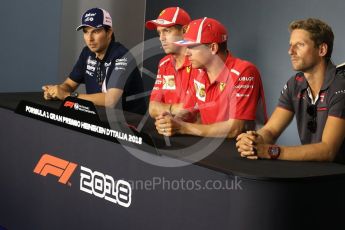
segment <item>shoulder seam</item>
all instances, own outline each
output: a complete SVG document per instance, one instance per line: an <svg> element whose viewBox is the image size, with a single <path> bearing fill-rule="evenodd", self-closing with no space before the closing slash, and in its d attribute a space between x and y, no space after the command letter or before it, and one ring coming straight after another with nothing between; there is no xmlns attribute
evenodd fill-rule
<svg viewBox="0 0 345 230"><path fill-rule="evenodd" d="M170 60L168 57L166 60L162 60L160 64L159 63L159 67L160 67ZM164 59L164 58L163 57L163 59Z"/></svg>

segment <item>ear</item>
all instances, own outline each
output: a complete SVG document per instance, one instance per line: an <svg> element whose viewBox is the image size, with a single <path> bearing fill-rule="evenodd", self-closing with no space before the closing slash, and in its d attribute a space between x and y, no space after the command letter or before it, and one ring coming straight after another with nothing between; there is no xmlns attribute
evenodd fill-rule
<svg viewBox="0 0 345 230"><path fill-rule="evenodd" d="M210 46L211 51L213 55L217 54L219 49L219 45L216 43L211 43Z"/></svg>
<svg viewBox="0 0 345 230"><path fill-rule="evenodd" d="M113 29L111 28L110 28L107 33L107 35L110 39L113 33Z"/></svg>
<svg viewBox="0 0 345 230"><path fill-rule="evenodd" d="M319 47L319 56L324 57L325 57L328 51L328 45L326 43L322 43Z"/></svg>

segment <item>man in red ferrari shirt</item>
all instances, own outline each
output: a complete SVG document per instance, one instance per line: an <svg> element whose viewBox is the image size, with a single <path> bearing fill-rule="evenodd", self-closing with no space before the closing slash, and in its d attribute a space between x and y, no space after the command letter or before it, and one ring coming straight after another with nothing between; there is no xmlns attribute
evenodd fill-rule
<svg viewBox="0 0 345 230"><path fill-rule="evenodd" d="M151 94L149 108L149 112L151 117L155 118L165 112L175 114L182 109L186 96L189 92L190 83L193 83L192 78L196 71L192 70L191 65L187 58L185 57L186 47L182 47L173 43L183 38L183 34L191 20L187 12L181 8L177 7L170 7L163 10L159 15L157 19L148 21L146 23L146 28L151 30L156 29L164 52L167 54L159 63L156 81Z"/></svg>
<svg viewBox="0 0 345 230"><path fill-rule="evenodd" d="M184 40L176 42L174 44L187 47L186 55L190 61L193 68L200 68L203 72L194 78L194 86L184 106L184 110L181 111L174 117L167 113L156 118L156 127L158 132L166 136L170 136L176 133L204 136L233 138L244 131L254 127L255 123L257 106L261 98L265 108L263 88L260 75L256 67L252 63L233 57L227 49L227 30L221 23L214 19L205 17L191 22L184 36ZM188 122L198 113L200 112L201 124Z"/></svg>

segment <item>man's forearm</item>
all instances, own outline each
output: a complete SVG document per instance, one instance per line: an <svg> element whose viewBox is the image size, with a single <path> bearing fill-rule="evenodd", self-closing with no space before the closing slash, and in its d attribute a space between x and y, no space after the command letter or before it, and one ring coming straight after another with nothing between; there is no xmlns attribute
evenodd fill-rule
<svg viewBox="0 0 345 230"><path fill-rule="evenodd" d="M69 93L74 91L76 89L73 88L69 85L65 83L63 83L57 86L59 87L64 91L68 92Z"/></svg>
<svg viewBox="0 0 345 230"><path fill-rule="evenodd" d="M283 160L300 161L333 161L336 154L336 150L331 148L328 144L324 143L319 143L305 145L295 146L281 146L281 152L279 158L279 159Z"/></svg>
<svg viewBox="0 0 345 230"><path fill-rule="evenodd" d="M243 130L244 125L240 124L233 124L233 122L229 121L225 121L207 125L203 124L199 124L186 122L181 122L181 126L180 133L182 134L186 134L199 136L212 137L220 137L233 138L240 134Z"/></svg>
<svg viewBox="0 0 345 230"><path fill-rule="evenodd" d="M178 114L182 109L183 108L183 104L182 103L172 104L163 103L161 102L151 101L149 105L149 110L150 116L154 118L160 115L164 112L168 112L174 115Z"/></svg>
<svg viewBox="0 0 345 230"><path fill-rule="evenodd" d="M274 134L271 134L273 133L268 130L263 128L259 130L258 130L257 134L259 134L263 140L263 143L268 144L274 144L276 142L277 138Z"/></svg>
<svg viewBox="0 0 345 230"><path fill-rule="evenodd" d="M95 105L100 106L106 106L105 97L105 93L97 93L93 94L79 94L78 98L90 101L94 103Z"/></svg>
<svg viewBox="0 0 345 230"><path fill-rule="evenodd" d="M162 102L151 101L149 104L149 113L152 118L154 118L158 116L164 112L169 112L170 106L170 104L160 103Z"/></svg>

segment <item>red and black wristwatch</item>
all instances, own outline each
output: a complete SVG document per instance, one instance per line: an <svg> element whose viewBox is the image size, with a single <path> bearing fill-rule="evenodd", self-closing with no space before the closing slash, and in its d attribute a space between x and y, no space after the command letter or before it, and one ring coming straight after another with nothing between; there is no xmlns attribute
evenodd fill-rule
<svg viewBox="0 0 345 230"><path fill-rule="evenodd" d="M271 147L270 145L268 149L268 153L270 157L270 159L276 160L274 159L276 159L280 156L281 150L279 146L275 145L271 145Z"/></svg>

